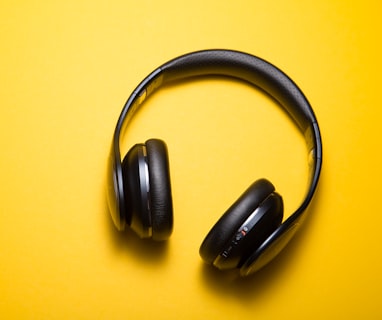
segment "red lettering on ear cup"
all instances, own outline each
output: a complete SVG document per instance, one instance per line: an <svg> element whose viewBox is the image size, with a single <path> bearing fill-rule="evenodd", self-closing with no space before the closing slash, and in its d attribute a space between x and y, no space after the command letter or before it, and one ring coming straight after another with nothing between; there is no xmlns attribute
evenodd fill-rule
<svg viewBox="0 0 382 320"><path fill-rule="evenodd" d="M231 269L239 267L247 260L248 256L258 248L277 227L281 224L283 215L283 202L281 196L274 192L265 199L248 217L229 241L221 253L217 257L213 263L213 265L220 269Z"/></svg>
<svg viewBox="0 0 382 320"><path fill-rule="evenodd" d="M274 191L275 189L271 182L265 179L260 179L253 183L239 198L223 215L213 227L204 240L200 248L199 252L203 260L209 264L215 264L216 259L226 251L227 258L230 255L233 248L229 249L231 243L236 236L241 236L237 233L243 231L246 233L245 238L249 237L248 230L244 230L244 224L248 219L271 194L275 194ZM280 196L277 196L281 199L277 201L277 216L281 215L282 220L282 201ZM240 262L241 258L236 258L228 261L229 269L234 264ZM234 252L241 252L241 244L239 250L235 248ZM278 217L275 221L279 222L280 218ZM249 239L253 237L251 232L251 237ZM243 227L242 231L240 227Z"/></svg>

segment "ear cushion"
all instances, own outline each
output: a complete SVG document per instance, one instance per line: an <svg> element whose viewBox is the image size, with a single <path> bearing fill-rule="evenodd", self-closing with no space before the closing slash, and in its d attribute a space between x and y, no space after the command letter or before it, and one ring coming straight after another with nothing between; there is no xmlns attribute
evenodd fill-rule
<svg viewBox="0 0 382 320"><path fill-rule="evenodd" d="M146 145L148 168L150 188L150 203L152 227L152 238L155 240L166 240L171 235L173 226L173 211L170 180L168 154L166 144L161 140L155 139L146 140Z"/></svg>
<svg viewBox="0 0 382 320"><path fill-rule="evenodd" d="M275 189L271 182L265 179L260 179L253 183L239 198L223 215L213 227L204 240L200 248L199 252L203 260L208 264L212 264L217 257L219 255L238 229L255 209L272 193Z"/></svg>

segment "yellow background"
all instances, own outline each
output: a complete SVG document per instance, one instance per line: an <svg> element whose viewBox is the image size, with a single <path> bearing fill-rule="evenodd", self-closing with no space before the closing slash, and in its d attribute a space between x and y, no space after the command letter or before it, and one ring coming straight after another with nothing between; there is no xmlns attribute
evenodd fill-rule
<svg viewBox="0 0 382 320"><path fill-rule="evenodd" d="M2 319L240 319L247 317L262 319L376 319L382 317L381 303L382 289L380 165L381 149L380 135L381 119L381 6L378 1L258 1L248 0L226 1L197 0L191 1L15 1L1 1L0 8L0 180L0 315ZM309 219L290 245L269 267L249 278L238 280L232 273L224 274L206 267L198 256L199 245L216 220L245 188L257 178L268 177L284 197L287 217L301 200L306 182L306 153L303 139L279 107L252 88L231 81L212 79L188 83L163 89L149 99L134 119L124 143L124 151L134 143L153 137L165 139L169 147L176 227L171 238L165 245L142 241L130 232L118 233L110 222L105 199L106 163L114 125L125 101L138 82L160 64L183 53L208 48L225 48L241 50L260 56L277 65L295 80L310 100L320 124L324 145L324 164L318 192Z"/></svg>

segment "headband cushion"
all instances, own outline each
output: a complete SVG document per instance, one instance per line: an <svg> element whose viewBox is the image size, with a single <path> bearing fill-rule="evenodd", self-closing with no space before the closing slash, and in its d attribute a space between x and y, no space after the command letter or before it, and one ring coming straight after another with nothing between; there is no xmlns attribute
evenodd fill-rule
<svg viewBox="0 0 382 320"><path fill-rule="evenodd" d="M165 74L165 81L168 82L197 76L208 75L217 75L228 76L243 80L263 90L280 103L281 105L294 120L304 133L311 123L315 121L315 117L312 108L302 92L292 80L284 73L279 69L270 63L258 57L238 51L228 50L203 50L183 55L174 59L165 64L161 67Z"/></svg>
<svg viewBox="0 0 382 320"><path fill-rule="evenodd" d="M173 226L173 212L171 190L169 168L168 154L166 145L162 140L156 139L151 139L146 142L147 157L150 188L149 192L150 194L151 222L152 220L152 238L155 240L166 240L171 235Z"/></svg>
<svg viewBox="0 0 382 320"><path fill-rule="evenodd" d="M239 198L223 215L213 227L204 240L200 248L199 252L203 260L208 264L212 264L217 257L224 249L227 244L238 229L255 209L272 193L275 189L271 182L265 179L260 179L253 183Z"/></svg>

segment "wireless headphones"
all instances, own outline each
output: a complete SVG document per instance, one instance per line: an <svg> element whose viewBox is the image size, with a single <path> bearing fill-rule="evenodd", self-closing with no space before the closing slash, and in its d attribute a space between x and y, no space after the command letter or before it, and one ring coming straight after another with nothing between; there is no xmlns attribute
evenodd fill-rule
<svg viewBox="0 0 382 320"><path fill-rule="evenodd" d="M318 183L322 162L322 146L319 128L312 108L302 92L287 75L271 64L257 57L242 52L227 50L206 50L187 54L171 60L155 70L144 79L133 92L127 101L118 120L114 133L109 161L108 184L108 202L111 215L116 228L123 231L127 223L141 238L151 238L155 240L167 240L171 234L173 226L173 212L167 148L163 140L151 139L144 144L135 144L121 162L120 147L121 137L133 115L147 97L160 87L175 81L209 75L235 78L246 82L264 91L276 100L290 116L304 135L310 156L309 167L309 182L305 198L297 210L283 222L283 200L270 182L264 179L254 182L224 214L213 227L204 240L200 248L200 255L205 262L213 265L220 269L239 269L242 277L259 269L269 262L282 250L292 237L304 219L306 210L313 197Z"/></svg>

